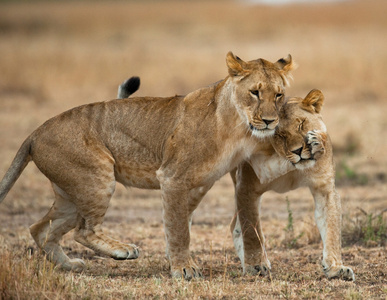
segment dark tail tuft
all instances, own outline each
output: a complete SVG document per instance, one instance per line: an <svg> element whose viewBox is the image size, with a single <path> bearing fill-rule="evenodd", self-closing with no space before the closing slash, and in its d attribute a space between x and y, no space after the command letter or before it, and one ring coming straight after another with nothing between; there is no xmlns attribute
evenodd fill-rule
<svg viewBox="0 0 387 300"><path fill-rule="evenodd" d="M118 89L118 93L117 98L120 99L127 98L139 89L140 83L140 78L136 76L134 76L126 80L120 85Z"/></svg>

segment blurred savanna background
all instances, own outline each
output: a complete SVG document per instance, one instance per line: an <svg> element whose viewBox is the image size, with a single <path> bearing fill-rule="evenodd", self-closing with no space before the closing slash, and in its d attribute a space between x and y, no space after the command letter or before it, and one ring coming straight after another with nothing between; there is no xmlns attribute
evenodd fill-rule
<svg viewBox="0 0 387 300"><path fill-rule="evenodd" d="M228 175L221 179L208 194L198 208L193 222L191 248L195 258L203 268L204 279L187 283L170 279L168 262L165 258L161 200L159 191L146 191L118 186L105 219L104 228L111 235L123 241L136 244L142 249L139 260L119 262L98 255L73 241L71 233L65 236L62 244L70 257L83 257L88 267L82 274L63 272L44 262L29 233L28 226L40 219L54 202L50 184L33 164L29 165L0 207L0 299L47 299L194 298L288 298L292 299L307 298L387 299L387 252L386 248L387 200L387 138L387 95L385 70L387 65L387 4L386 0L350 1L196 1L0 1L0 178L5 173L22 142L32 131L49 118L75 106L116 98L118 84L132 75L141 76L140 96L167 96L186 93L224 78L227 74L225 55L230 50L245 60L264 58L272 62L290 54L300 67L293 72L294 78L286 96L305 96L311 89L318 88L325 94L323 116L333 142L337 171L336 180L343 207L343 257L345 264L353 267L357 278L356 283L325 279L321 269L322 245L313 217L314 204L309 189L300 189L284 194L266 193L262 205L262 219L272 271L269 277L243 276L228 227L234 215L233 185Z"/></svg>

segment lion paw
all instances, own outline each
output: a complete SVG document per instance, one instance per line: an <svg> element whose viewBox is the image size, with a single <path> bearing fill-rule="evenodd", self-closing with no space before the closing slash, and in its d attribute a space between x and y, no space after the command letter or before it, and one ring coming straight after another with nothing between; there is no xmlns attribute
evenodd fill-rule
<svg viewBox="0 0 387 300"><path fill-rule="evenodd" d="M338 267L333 267L328 270L324 270L325 273L328 278L331 279L336 278L345 280L350 281L355 281L355 276L353 270L349 267L344 266L340 266Z"/></svg>
<svg viewBox="0 0 387 300"><path fill-rule="evenodd" d="M245 274L250 275L257 276L255 275L261 276L265 276L269 274L271 269L270 266L269 266L265 264L261 264L259 265L253 265L255 266L250 265L246 266L245 269Z"/></svg>
<svg viewBox="0 0 387 300"><path fill-rule="evenodd" d="M307 143L310 147L311 154L312 154L314 159L317 159L321 157L325 152L324 142L326 138L326 134L322 132L317 130L312 130L307 133L306 137Z"/></svg>
<svg viewBox="0 0 387 300"><path fill-rule="evenodd" d="M76 258L74 259L70 259L67 261L60 264L59 267L64 270L69 271L79 272L83 271L86 266L84 261L81 259Z"/></svg>
<svg viewBox="0 0 387 300"><path fill-rule="evenodd" d="M182 267L178 268L174 267L171 268L172 277L177 279L181 279L184 278L184 279L189 281L194 278L198 278L203 277L200 268L192 261L189 265Z"/></svg>
<svg viewBox="0 0 387 300"><path fill-rule="evenodd" d="M111 256L116 260L126 260L137 259L139 256L139 251L137 246L133 244L127 244L126 246L121 249L113 250Z"/></svg>

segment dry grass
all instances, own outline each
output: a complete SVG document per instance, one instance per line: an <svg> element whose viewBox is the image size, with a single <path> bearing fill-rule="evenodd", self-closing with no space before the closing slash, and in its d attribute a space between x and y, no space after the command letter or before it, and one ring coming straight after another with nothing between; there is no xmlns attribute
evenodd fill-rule
<svg viewBox="0 0 387 300"><path fill-rule="evenodd" d="M357 277L356 283L325 279L320 266L322 246L313 221L313 203L309 190L301 189L282 195L268 192L264 197L262 221L265 229L269 257L273 267L271 276L266 278L243 276L232 243L228 225L233 215L233 188L228 176L220 180L205 198L196 213L192 230L192 252L204 269L205 279L189 282L170 280L168 263L164 257L164 242L159 193L118 187L106 217L105 230L118 239L139 245L142 251L139 260L120 262L98 256L73 241L71 234L64 237L63 246L72 257L81 257L87 262L87 270L81 274L61 272L43 260L28 232L28 226L42 217L53 201L50 185L33 165L27 168L0 208L0 299L58 299L213 298L235 299L280 298L297 299L304 298L387 299L387 252L385 243L364 242L363 228L367 228L367 218L357 207L374 216L386 209L387 142L385 138L387 99L385 68L387 62L386 17L387 3L383 0L341 2L336 4L298 5L279 7L245 5L240 2L216 1L166 1L105 2L76 2L0 3L0 176L5 172L18 148L27 135L48 118L76 105L114 98L118 84L129 76L139 75L143 81L138 95L161 95L182 94L216 81L226 75L225 55L230 49L244 59L265 58L272 61L291 53L300 66L294 74L295 80L287 95L305 96L313 87L321 89L326 97L323 114L337 152L339 191L343 200L345 237L358 235L358 239L350 239L343 251L344 262L353 267ZM287 197L292 211L293 232L286 231L288 222Z"/></svg>
<svg viewBox="0 0 387 300"><path fill-rule="evenodd" d="M378 247L369 248L359 247L346 248L343 252L344 259L353 266L357 274L357 283L334 280L327 280L323 274L319 262L321 255L321 244L304 245L296 249L283 248L279 245L269 249L273 270L268 278L242 276L241 271L230 242L230 236L225 236L226 226L194 225L193 251L196 258L203 266L204 279L187 282L170 279L169 268L163 253L163 241L162 226L133 222L121 225L120 231L108 222L107 227L123 239L127 239L125 232L130 231L130 239L141 243L142 256L136 261L117 262L110 259L96 256L90 251L82 249L68 239L64 240L65 249L73 257L81 257L86 260L87 268L82 274L63 272L55 269L36 253L35 247L29 242L20 240L14 245L1 249L0 256L3 263L0 267L0 299L117 299L148 298L163 299L210 298L240 299L279 298L295 299L308 298L384 299L386 291L386 280L385 275L387 254L385 249ZM29 253L34 248L33 256Z"/></svg>

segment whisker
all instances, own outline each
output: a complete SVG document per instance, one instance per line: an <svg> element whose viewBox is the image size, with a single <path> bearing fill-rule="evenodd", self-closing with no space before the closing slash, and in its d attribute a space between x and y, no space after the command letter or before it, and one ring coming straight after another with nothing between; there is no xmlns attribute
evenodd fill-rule
<svg viewBox="0 0 387 300"><path fill-rule="evenodd" d="M241 122L234 127L234 130L238 127L242 125L244 123L243 119Z"/></svg>

